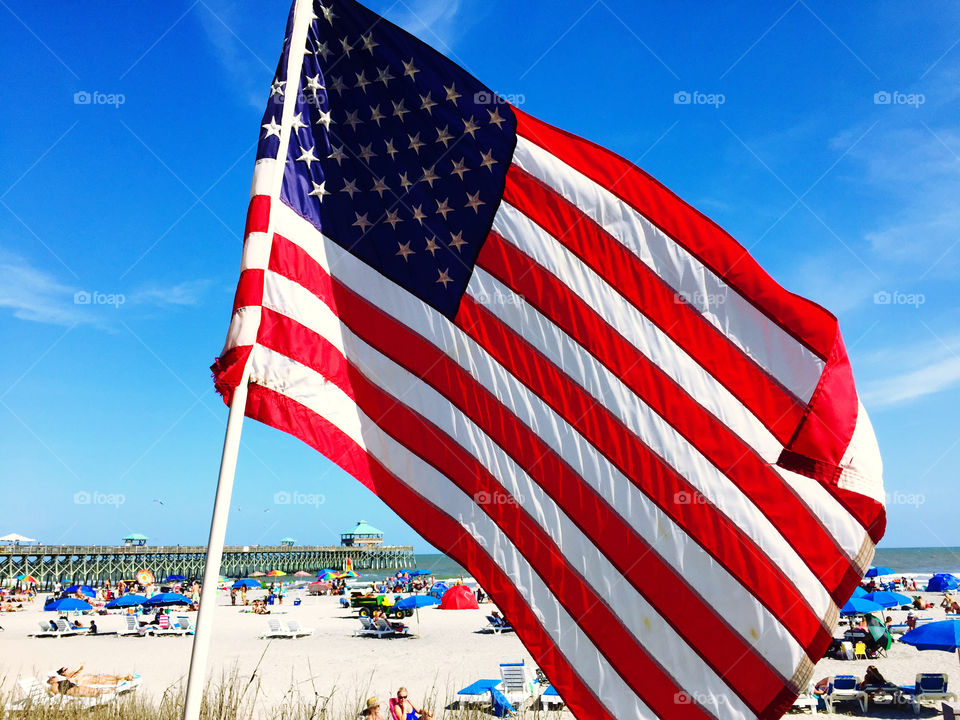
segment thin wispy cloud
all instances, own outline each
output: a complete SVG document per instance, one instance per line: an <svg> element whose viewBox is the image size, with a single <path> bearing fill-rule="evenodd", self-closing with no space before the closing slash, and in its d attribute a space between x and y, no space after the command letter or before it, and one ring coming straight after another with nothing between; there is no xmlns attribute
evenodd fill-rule
<svg viewBox="0 0 960 720"><path fill-rule="evenodd" d="M129 313L169 311L200 304L211 286L211 281L202 279L183 281L167 286L155 284L127 289L88 287L66 281L50 271L36 266L22 256L0 249L0 276L5 279L0 285L0 311L6 311L18 320L63 326L82 325L108 330L115 328L121 320L129 319Z"/></svg>
<svg viewBox="0 0 960 720"><path fill-rule="evenodd" d="M862 397L867 408L883 408L902 405L938 393L960 388L960 333L953 336L897 346L878 351L862 358L863 362L880 368L896 368L895 372L877 377L863 384Z"/></svg>
<svg viewBox="0 0 960 720"><path fill-rule="evenodd" d="M401 0L386 13L388 19L447 55L454 48L458 39L466 29L464 23L461 0Z"/></svg>

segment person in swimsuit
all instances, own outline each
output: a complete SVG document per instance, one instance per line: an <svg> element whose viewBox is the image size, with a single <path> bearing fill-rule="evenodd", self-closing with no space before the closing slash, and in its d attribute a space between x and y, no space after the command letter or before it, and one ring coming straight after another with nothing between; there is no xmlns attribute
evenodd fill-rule
<svg viewBox="0 0 960 720"><path fill-rule="evenodd" d="M83 673L83 664L75 670L71 670L66 667L62 667L48 679L48 684L52 693L66 695L91 697L114 692L119 683L135 679L133 675L115 676L117 675Z"/></svg>
<svg viewBox="0 0 960 720"><path fill-rule="evenodd" d="M404 686L398 689L396 698L391 698L390 707L391 720L419 720L422 718L432 718L432 714L426 711L416 708L408 698L408 691Z"/></svg>

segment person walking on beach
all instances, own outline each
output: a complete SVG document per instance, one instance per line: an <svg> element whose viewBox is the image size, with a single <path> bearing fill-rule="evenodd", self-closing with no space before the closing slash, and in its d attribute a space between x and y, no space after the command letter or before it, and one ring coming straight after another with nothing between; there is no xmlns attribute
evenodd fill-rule
<svg viewBox="0 0 960 720"><path fill-rule="evenodd" d="M412 702L408 699L408 690L404 687L400 687L397 692L396 697L390 699L390 720L420 720L423 718L432 718L432 714L424 710L416 708Z"/></svg>

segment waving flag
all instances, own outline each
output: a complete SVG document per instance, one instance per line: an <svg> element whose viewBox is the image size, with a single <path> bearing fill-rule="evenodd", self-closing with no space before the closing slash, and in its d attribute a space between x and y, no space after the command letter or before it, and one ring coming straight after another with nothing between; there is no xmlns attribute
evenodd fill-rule
<svg viewBox="0 0 960 720"><path fill-rule="evenodd" d="M301 438L369 487L431 543L463 564L490 593L576 716L582 718L775 718L789 706L828 644L839 610L869 564L885 524L880 459L870 422L858 401L837 321L823 309L780 288L730 236L628 161L513 108L458 65L353 1L295 2L263 121L234 313L224 351L214 367L216 385L228 402L240 382L250 383L245 414Z"/></svg>

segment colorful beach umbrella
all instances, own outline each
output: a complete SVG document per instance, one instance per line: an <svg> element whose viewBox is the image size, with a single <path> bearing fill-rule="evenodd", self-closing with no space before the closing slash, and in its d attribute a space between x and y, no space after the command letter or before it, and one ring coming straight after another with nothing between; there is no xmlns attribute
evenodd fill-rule
<svg viewBox="0 0 960 720"><path fill-rule="evenodd" d="M912 600L909 596L898 593L887 591L876 591L862 595L862 599L879 604L885 608L911 604Z"/></svg>
<svg viewBox="0 0 960 720"><path fill-rule="evenodd" d="M179 593L158 593L145 601L143 606L157 607L173 605L189 605L193 603L191 599Z"/></svg>
<svg viewBox="0 0 960 720"><path fill-rule="evenodd" d="M278 570L273 570L267 573L266 572L266 576L271 577L276 577L285 576L286 574L285 572Z"/></svg>
<svg viewBox="0 0 960 720"><path fill-rule="evenodd" d="M304 571L298 571L293 574L294 577L310 577L311 573Z"/></svg>
<svg viewBox="0 0 960 720"><path fill-rule="evenodd" d="M44 611L67 612L74 612L87 611L92 609L92 605L85 601L74 598L61 598L61 599L53 601L44 606Z"/></svg>
<svg viewBox="0 0 960 720"><path fill-rule="evenodd" d="M322 581L328 581L334 579L336 579L340 576L335 571L329 570L323 570L317 574L317 580Z"/></svg>
<svg viewBox="0 0 960 720"><path fill-rule="evenodd" d="M33 575L27 574L20 574L22 575L17 575L15 579L22 582L39 584L39 582Z"/></svg>
<svg viewBox="0 0 960 720"><path fill-rule="evenodd" d="M148 600L145 596L134 594L127 594L109 601L105 607L108 609L113 609L138 606L143 604Z"/></svg>
<svg viewBox="0 0 960 720"><path fill-rule="evenodd" d="M866 573L865 577L878 577L890 575L894 575L894 571L890 568L886 566L872 566Z"/></svg>
<svg viewBox="0 0 960 720"><path fill-rule="evenodd" d="M250 573L250 577L262 577L266 574L260 571L255 571L252 573Z"/></svg>
<svg viewBox="0 0 960 720"><path fill-rule="evenodd" d="M840 615L853 615L866 614L883 610L883 606L877 603L861 598L851 598L840 610Z"/></svg>
<svg viewBox="0 0 960 720"><path fill-rule="evenodd" d="M153 583L155 579L153 573L146 569L142 569L136 573L136 578L137 582L143 585L147 585Z"/></svg>

